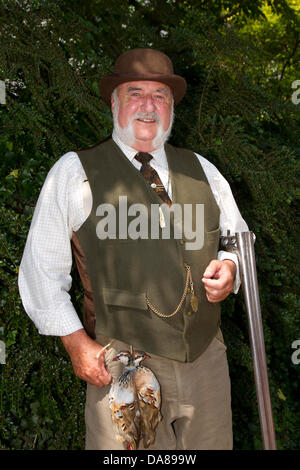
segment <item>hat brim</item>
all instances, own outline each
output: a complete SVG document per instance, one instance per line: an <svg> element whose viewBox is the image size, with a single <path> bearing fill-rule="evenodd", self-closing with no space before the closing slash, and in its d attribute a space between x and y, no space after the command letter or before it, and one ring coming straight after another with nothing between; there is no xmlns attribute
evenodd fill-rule
<svg viewBox="0 0 300 470"><path fill-rule="evenodd" d="M113 74L105 77L100 81L99 85L99 89L103 99L108 106L112 105L111 104L111 95L114 89L118 86L123 83L134 81L154 81L163 83L167 85L171 88L173 95L175 105L181 101L185 94L187 86L186 82L184 78L178 75L172 74L174 75L152 74L131 74L125 75Z"/></svg>

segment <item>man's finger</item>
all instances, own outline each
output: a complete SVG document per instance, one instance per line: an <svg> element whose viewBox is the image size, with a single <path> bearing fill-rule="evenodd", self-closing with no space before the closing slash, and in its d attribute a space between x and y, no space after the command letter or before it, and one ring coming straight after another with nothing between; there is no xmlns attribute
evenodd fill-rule
<svg viewBox="0 0 300 470"><path fill-rule="evenodd" d="M101 355L98 360L98 372L101 377L102 380L106 380L104 381L108 383L104 383L106 384L109 383L111 379L111 375L109 371L106 368L103 355L101 353ZM104 353L106 352L105 350Z"/></svg>
<svg viewBox="0 0 300 470"><path fill-rule="evenodd" d="M111 376L110 374L106 376L100 375L97 378L97 383L94 384L101 387L107 385L111 382Z"/></svg>
<svg viewBox="0 0 300 470"><path fill-rule="evenodd" d="M210 278L214 277L217 272L220 268L220 261L218 260L212 260L206 268L204 273L203 276L205 278Z"/></svg>
<svg viewBox="0 0 300 470"><path fill-rule="evenodd" d="M207 279L203 278L202 281L205 287L206 288L210 290L211 289L221 290L225 288L228 282L226 281L228 280L212 279L211 278Z"/></svg>

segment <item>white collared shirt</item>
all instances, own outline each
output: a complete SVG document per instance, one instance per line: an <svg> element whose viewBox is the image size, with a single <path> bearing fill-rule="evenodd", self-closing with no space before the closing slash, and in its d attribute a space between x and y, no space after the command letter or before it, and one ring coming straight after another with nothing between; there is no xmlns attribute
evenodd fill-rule
<svg viewBox="0 0 300 470"><path fill-rule="evenodd" d="M90 214L92 206L92 196L89 184L84 170L76 152L68 152L57 161L49 172L43 186L36 205L19 270L19 289L23 304L25 310L36 326L40 334L62 336L70 334L83 327L70 298L69 292L72 282L71 274L72 260L71 240L73 231L77 231ZM249 230L239 211L228 183L214 165L201 156L196 154L202 166L220 210L220 225L221 235L227 235L227 229L231 234ZM158 174L172 200L172 190L169 179L168 165L164 147L151 152L153 158L150 163ZM136 168L140 169L141 163L134 159L137 151L123 144L113 132L113 139ZM219 250L218 259L233 259L238 267L236 255ZM240 281L238 269L234 286L234 292L238 292Z"/></svg>

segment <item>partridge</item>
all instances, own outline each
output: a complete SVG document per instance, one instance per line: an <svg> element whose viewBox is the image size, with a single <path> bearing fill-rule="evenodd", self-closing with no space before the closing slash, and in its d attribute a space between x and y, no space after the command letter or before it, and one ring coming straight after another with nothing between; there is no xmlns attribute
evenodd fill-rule
<svg viewBox="0 0 300 470"><path fill-rule="evenodd" d="M118 379L112 382L109 394L109 403L115 434L118 441L123 442L124 448L127 450L136 450L140 439L140 415L134 379L134 374L135 368L132 367L132 360L129 352L121 352L112 360L119 360L125 365L125 369Z"/></svg>
<svg viewBox="0 0 300 470"><path fill-rule="evenodd" d="M151 356L141 353L143 354L136 354L134 361L137 365L135 376L135 383L139 401L140 411L141 437L143 440L144 447L147 448L154 443L155 437L155 431L158 424L162 418L160 411L161 404L160 385L154 373L148 368L140 364L141 361Z"/></svg>
<svg viewBox="0 0 300 470"><path fill-rule="evenodd" d="M117 440L123 442L124 448L128 450L132 450L137 449L141 438L144 446L146 448L153 444L155 437L155 432L157 425L161 419L160 406L161 406L160 385L153 372L148 368L141 365L142 360L151 357L143 352L130 354L128 351L120 351L113 360L119 360L124 364L125 368L124 372L112 384L109 395L109 402L115 434Z"/></svg>

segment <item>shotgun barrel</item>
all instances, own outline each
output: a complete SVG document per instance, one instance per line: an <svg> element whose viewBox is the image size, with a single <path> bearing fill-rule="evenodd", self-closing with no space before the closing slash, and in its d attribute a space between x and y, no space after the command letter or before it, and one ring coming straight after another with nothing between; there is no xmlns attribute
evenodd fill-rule
<svg viewBox="0 0 300 470"><path fill-rule="evenodd" d="M254 245L254 233L250 232L238 232L233 236L221 237L221 248L226 251L234 252L238 256L242 287L247 314L251 350L254 369L254 374L259 413L260 422L263 447L266 450L276 450L276 440L274 427L269 385L263 330L257 278Z"/></svg>

